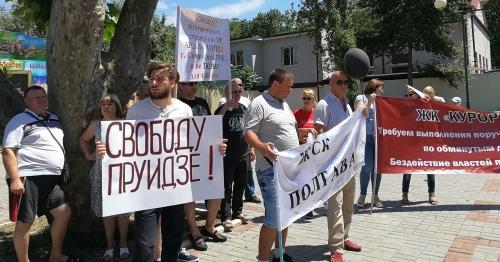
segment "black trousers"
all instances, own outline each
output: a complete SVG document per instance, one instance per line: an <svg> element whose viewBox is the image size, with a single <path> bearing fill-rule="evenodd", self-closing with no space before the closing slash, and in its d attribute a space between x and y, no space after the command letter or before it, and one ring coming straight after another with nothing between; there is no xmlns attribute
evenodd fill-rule
<svg viewBox="0 0 500 262"><path fill-rule="evenodd" d="M161 214L162 248L162 261L173 262L177 262L178 253L182 244L184 230L185 208L184 204L135 212L135 245L133 262L150 262L155 261L154 250L158 221Z"/></svg>
<svg viewBox="0 0 500 262"><path fill-rule="evenodd" d="M404 193L408 193L411 179L411 174L405 174L403 175L402 186L402 192ZM435 191L435 175L433 174L427 174L428 193L434 193Z"/></svg>
<svg viewBox="0 0 500 262"><path fill-rule="evenodd" d="M242 214L243 204L243 195L245 188L247 180L247 173L248 159L246 156L239 159L232 159L224 158L224 184L225 198L221 202L221 221L225 220L231 216L231 210L233 216L236 216Z"/></svg>

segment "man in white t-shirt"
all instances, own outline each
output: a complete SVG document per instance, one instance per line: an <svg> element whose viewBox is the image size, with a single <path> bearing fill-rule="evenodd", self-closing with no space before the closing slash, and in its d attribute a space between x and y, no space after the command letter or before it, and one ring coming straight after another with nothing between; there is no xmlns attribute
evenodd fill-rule
<svg viewBox="0 0 500 262"><path fill-rule="evenodd" d="M64 193L59 184L61 172L64 165L63 138L64 134L61 124L56 116L47 112L48 104L47 94L43 87L37 86L31 86L24 93L24 99L26 106L26 110L12 118L8 123L4 132L2 156L7 175L7 183L9 187L10 217L12 221L16 222L13 237L14 245L18 261L29 261L28 253L29 243L29 231L36 217L45 215L51 225L52 246L48 261L78 261L62 254L62 247L71 212L70 206L66 202Z"/></svg>
<svg viewBox="0 0 500 262"><path fill-rule="evenodd" d="M176 205L135 212L135 245L133 261L141 262L146 261L154 261L154 248L159 217L161 214L162 248L161 261L175 262L179 259L181 261L198 261L197 257L191 255L181 248L183 237L185 221L184 204ZM172 91L179 78L178 74L174 66L169 63L155 61L149 64L147 71L147 75L149 79L149 89L150 97L140 101L133 105L129 110L127 114L127 120L151 119L164 118L189 117L193 116L191 108L184 103L172 97ZM106 146L98 142L96 150L99 157L102 158L106 152ZM226 143L221 143L219 152L224 155L226 147Z"/></svg>

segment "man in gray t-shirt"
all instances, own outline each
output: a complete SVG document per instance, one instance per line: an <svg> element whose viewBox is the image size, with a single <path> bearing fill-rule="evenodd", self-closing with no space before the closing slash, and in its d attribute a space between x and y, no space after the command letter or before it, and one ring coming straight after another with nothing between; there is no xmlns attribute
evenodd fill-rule
<svg viewBox="0 0 500 262"><path fill-rule="evenodd" d="M288 105L284 100L291 92L293 84L293 77L292 72L279 68L273 71L269 78L269 90L254 99L250 104L244 116L245 128L245 137L250 146L256 148L257 161L256 165L257 177L260 186L264 201L265 211L265 218L260 232L259 245L258 261L268 261L269 257L269 253L275 240L277 231L277 220L276 191L273 170L271 161L275 161L277 156L274 152L275 148L280 151L291 149L299 146L299 141L296 126L296 121L292 112ZM285 246L287 234L287 228L282 231L283 237L283 246ZM291 257L284 253L284 261L291 261ZM277 255L277 249L272 257L275 262Z"/></svg>

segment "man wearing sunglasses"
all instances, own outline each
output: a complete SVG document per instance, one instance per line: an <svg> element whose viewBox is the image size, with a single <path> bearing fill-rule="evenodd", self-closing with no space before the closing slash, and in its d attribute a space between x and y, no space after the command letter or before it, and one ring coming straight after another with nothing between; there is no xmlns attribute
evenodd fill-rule
<svg viewBox="0 0 500 262"><path fill-rule="evenodd" d="M349 239L349 229L351 224L355 194L355 175L342 189L328 200L327 218L328 224L328 243L331 253L331 261L338 262L343 261L343 250L354 251L358 252L361 251L361 247ZM343 71L334 71L331 76L329 84L331 93L330 91L318 104L315 113L314 127L319 134L328 131L349 117L353 113L347 97L348 87L348 77Z"/></svg>
<svg viewBox="0 0 500 262"><path fill-rule="evenodd" d="M255 159L250 158L249 160L248 169L247 180L244 193L245 199L248 202L257 203L261 203L261 199L258 198L255 193L255 184L253 176L255 168ZM236 78L231 79L231 84L239 86L243 91L244 84L240 78L234 77ZM240 94L239 103L246 107L250 104L250 100L246 97ZM219 100L218 107L219 107L225 104L228 100L228 94L227 94Z"/></svg>

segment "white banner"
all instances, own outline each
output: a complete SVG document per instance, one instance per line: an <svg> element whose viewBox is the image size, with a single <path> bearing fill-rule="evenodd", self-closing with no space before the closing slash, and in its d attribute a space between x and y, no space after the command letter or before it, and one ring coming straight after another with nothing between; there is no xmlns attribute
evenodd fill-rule
<svg viewBox="0 0 500 262"><path fill-rule="evenodd" d="M365 131L366 119L358 109L353 115L331 130L320 135L315 139L294 149L285 151L279 152L278 160L274 165L274 171L277 183L278 211L279 228L283 229L312 210L320 206L343 187L361 168L364 164Z"/></svg>
<svg viewBox="0 0 500 262"><path fill-rule="evenodd" d="M127 121L103 121L101 125L101 137L107 148L107 152L102 162L102 198L103 216L106 216L173 205L207 199L220 199L224 197L223 159L219 151L219 145L222 140L222 116L200 116L189 118L163 119Z"/></svg>
<svg viewBox="0 0 500 262"><path fill-rule="evenodd" d="M178 7L177 12L176 54L176 67L179 73L181 82L231 80L229 20L211 17L185 8Z"/></svg>

